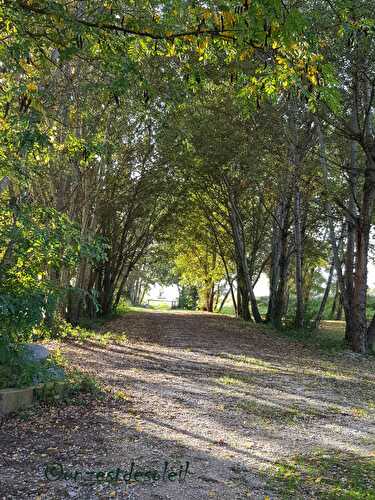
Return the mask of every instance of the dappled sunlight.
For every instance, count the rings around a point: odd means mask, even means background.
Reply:
[[[191,461],[190,481],[198,484],[209,484],[227,494],[235,487],[243,498],[250,487],[270,494],[269,486],[280,462],[318,448],[334,450],[338,453],[349,452],[365,457],[372,453],[375,443],[375,405],[371,405],[369,360],[362,378],[360,366],[356,362],[341,364],[335,370],[329,357],[317,356],[312,352],[258,331],[239,324],[233,319],[223,319],[203,314],[187,314],[170,316],[160,312],[157,317],[148,311],[113,321],[107,329],[127,332],[127,343],[102,345],[91,342],[69,342],[63,346],[64,354],[74,365],[98,378],[104,385],[110,398],[103,408],[99,404],[92,414],[100,429],[101,459],[108,466],[138,457],[137,461],[144,465],[164,460]],[[76,437],[80,432],[89,440],[87,432],[75,419],[71,424]],[[133,485],[134,491],[147,492],[146,485]],[[192,484],[188,488],[190,496],[199,486]],[[170,492],[185,491],[173,486]]]
[[[274,461],[274,455],[285,455],[285,438],[288,443],[288,449],[297,449],[302,446],[328,445],[342,450],[349,446],[352,451],[366,453],[366,447],[354,441],[368,435],[374,412],[357,398],[358,385],[364,384],[353,368],[345,367],[345,375],[341,375],[341,368],[334,369],[331,361],[313,358],[308,351],[296,358],[272,354],[258,351],[256,355],[251,355],[251,336],[244,347],[243,337],[232,339],[232,352],[221,348],[226,339],[215,329],[217,353],[200,349],[198,345],[207,342],[207,337],[195,335],[194,328],[197,315],[185,314],[181,327],[188,328],[191,320],[190,348],[178,344],[186,337],[184,331],[173,347],[169,342],[170,328],[167,323],[163,323],[166,328],[156,342],[144,343],[132,339],[133,333],[129,331],[130,343],[123,346],[110,346],[103,356],[111,358],[111,363],[106,369],[106,375],[117,388],[128,385],[141,391],[134,404],[141,404],[140,417],[150,432],[167,437],[171,430],[175,431],[178,442],[192,441],[196,449],[205,450],[208,445],[230,449],[234,453],[248,457],[248,444],[238,445],[243,438],[257,444],[252,446],[252,456],[265,463]],[[153,418],[154,412],[157,407],[162,407],[169,419],[175,419],[178,425]],[[192,418],[196,429],[206,429],[205,433],[189,431],[184,427]],[[365,432],[359,432],[354,427],[356,422],[368,422]],[[142,313],[143,326],[148,323],[148,313]],[[301,428],[295,433],[301,424],[308,425],[309,430],[306,434]],[[238,345],[250,352],[237,353]],[[225,444],[218,445],[221,436]],[[296,435],[290,437],[291,428]],[[214,427],[216,437],[211,435]]]

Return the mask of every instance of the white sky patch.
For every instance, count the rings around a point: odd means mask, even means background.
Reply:
[[[168,301],[178,301],[178,287],[175,285],[165,287],[158,284],[156,284],[151,287],[149,291],[146,295],[145,299],[146,303],[148,299],[164,299]],[[262,274],[257,284],[254,289],[255,297],[265,297],[269,296],[269,280],[266,274]],[[369,261],[368,270],[368,289],[375,289],[375,264]],[[231,302],[229,297],[228,299],[228,303]]]

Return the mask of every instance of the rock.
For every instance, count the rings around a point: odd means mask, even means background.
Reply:
[[[40,362],[44,360],[49,356],[49,352],[47,348],[45,346],[38,344],[26,344],[24,347],[24,352],[25,358],[27,361],[34,362]]]
[[[57,366],[51,366],[51,367],[46,370],[53,380],[61,380],[65,379],[65,373],[64,369]]]
[[[38,384],[43,383],[47,381],[61,381],[65,379],[65,371],[61,368],[57,366],[52,366],[43,372],[42,372],[38,374],[33,377],[33,384]]]

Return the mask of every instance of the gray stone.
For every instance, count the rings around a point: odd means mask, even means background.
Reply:
[[[36,362],[40,362],[44,360],[49,356],[49,352],[47,348],[45,346],[38,344],[27,344],[25,345],[24,346],[24,352],[25,358],[27,361]]]
[[[65,379],[65,373],[64,369],[57,366],[51,366],[51,367],[47,369],[47,371],[52,380],[61,380]]]
[[[33,377],[33,384],[37,384],[42,383],[48,381],[61,381],[65,379],[65,371],[61,368],[57,366],[51,366],[43,372],[42,372],[38,374]]]

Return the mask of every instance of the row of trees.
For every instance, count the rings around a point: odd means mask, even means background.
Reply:
[[[0,47],[2,115],[0,121],[1,147],[1,313],[17,335],[43,320],[53,325],[57,313],[76,325],[83,315],[107,314],[116,308],[125,293],[135,302],[141,302],[149,282],[177,283],[182,287],[198,287],[201,307],[209,311],[220,307],[223,295],[230,295],[238,316],[246,320],[267,321],[280,328],[294,303],[293,322],[298,329],[307,326],[309,301],[324,268],[328,277],[313,325],[318,326],[333,284],[344,310],[347,342],[356,352],[367,352],[375,337],[375,318],[367,318],[367,268],[371,252],[371,231],[375,194],[375,147],[374,114],[375,83],[374,20],[370,1],[307,2],[302,5],[275,1],[249,2],[233,7],[232,3],[176,2],[156,6],[149,2],[21,1],[3,3],[0,14],[3,31]],[[266,314],[261,314],[253,289],[263,272],[270,277],[270,295]]]

